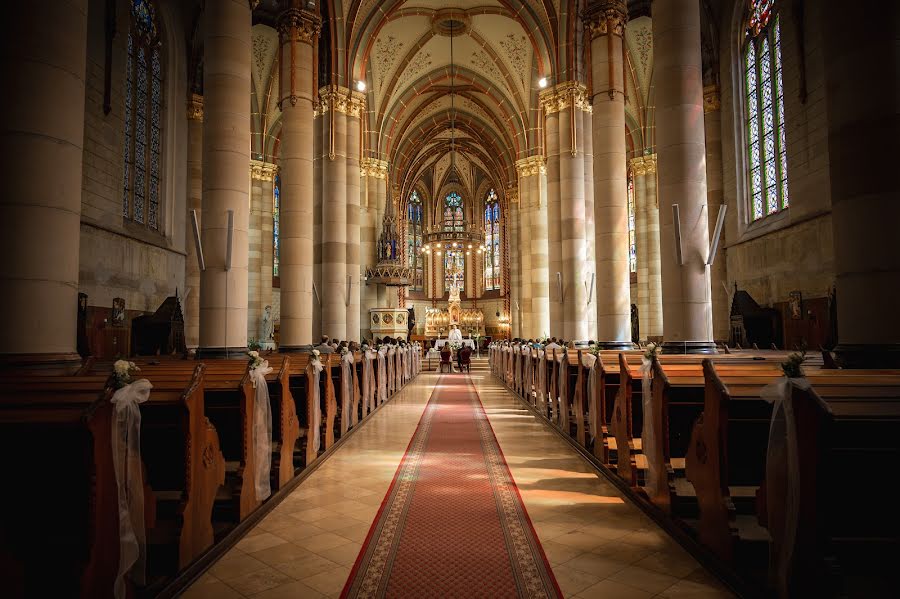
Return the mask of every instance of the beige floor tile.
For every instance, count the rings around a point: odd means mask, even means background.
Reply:
[[[274,567],[281,572],[285,573],[295,580],[303,580],[323,571],[334,569],[340,565],[314,553],[311,553],[303,557],[288,562],[277,564]]]
[[[732,599],[734,595],[724,587],[718,584],[712,585],[699,583],[688,580],[681,580],[662,592],[659,596],[669,599]]]
[[[328,596],[322,594],[299,581],[293,581],[268,590],[258,594],[253,595],[253,599],[320,599]]]
[[[303,539],[319,535],[327,531],[314,524],[306,523],[308,524],[301,523],[294,520],[294,526],[282,529],[277,532],[278,536],[290,542],[296,542]]]
[[[679,579],[672,576],[637,566],[630,566],[617,572],[609,577],[612,580],[655,594],[661,592],[675,584]]]
[[[246,537],[237,543],[236,547],[248,554],[288,542],[284,539],[269,532],[260,532],[256,535],[251,537]]]
[[[243,554],[221,559],[212,566],[209,571],[210,574],[220,580],[226,580],[267,568],[265,563],[249,555]]]
[[[292,581],[291,577],[271,567],[267,566],[260,570],[229,579],[226,581],[229,586],[244,595],[251,595],[262,592]]]
[[[557,536],[552,540],[556,543],[566,545],[585,552],[599,546],[605,542],[605,540],[584,532],[576,531]]]
[[[334,593],[338,593],[343,589],[351,568],[344,566],[336,568],[319,573],[303,580],[303,583],[321,593],[330,595]]]
[[[251,556],[269,565],[273,565],[291,561],[309,555],[310,551],[292,543],[284,543],[282,544],[267,548],[260,551],[249,554]]]
[[[573,596],[595,584],[602,579],[601,577],[571,568],[563,565],[553,567],[553,572],[561,590],[566,597]]]
[[[580,592],[577,596],[580,599],[650,599],[653,595],[645,591],[608,579],[599,582]]]
[[[244,596],[223,582],[216,582],[211,584],[194,584],[183,593],[180,597],[187,599],[239,599]]]
[[[361,548],[361,543],[352,542],[318,552],[318,554],[340,565],[347,566],[352,566],[356,560]]]
[[[566,545],[559,544],[554,541],[549,541],[541,543],[548,560],[552,565],[561,564],[566,562],[583,553],[582,551],[576,548]]]
[[[600,579],[606,578],[628,567],[628,564],[610,559],[593,553],[584,553],[564,563],[565,566],[579,571],[595,575]]]
[[[326,532],[314,536],[301,539],[295,542],[295,544],[316,553],[321,553],[321,551],[333,548],[347,543],[348,539],[333,533]]]
[[[684,578],[700,567],[698,563],[691,557],[677,554],[661,552],[657,552],[643,559],[636,562],[635,565],[644,568],[679,578]]]

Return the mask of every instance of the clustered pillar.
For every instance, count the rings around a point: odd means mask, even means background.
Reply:
[[[702,65],[700,42],[700,4],[675,0],[654,0],[652,21],[655,70],[658,173],[662,286],[663,290],[664,351],[675,353],[713,353],[710,275],[706,263],[709,243],[704,128]],[[678,205],[681,261],[677,259],[676,232],[673,205]]]
[[[585,15],[585,22],[591,38],[593,152],[595,241],[597,318],[597,334],[599,346],[611,349],[627,349],[631,347],[629,246],[625,122],[624,53],[623,39],[627,15],[625,0],[603,0],[593,4]]]
[[[251,8],[246,0],[224,0],[207,4],[204,49],[204,84],[202,226],[202,240],[206,269],[201,273],[199,354],[204,357],[243,355],[247,345],[249,192],[248,175],[250,160],[250,112]],[[230,261],[227,253],[229,234],[232,238]],[[232,219],[232,232],[229,231],[229,213]]]
[[[292,0],[291,7],[282,14],[278,23],[280,39],[279,65],[281,69],[279,101],[282,111],[281,153],[282,187],[280,214],[280,256],[281,310],[280,327],[281,351],[289,351],[312,343],[313,309],[313,225],[313,105],[315,89],[313,80],[314,50],[320,30],[320,19],[317,14],[300,8],[300,0]]]
[[[382,160],[374,158],[364,158],[360,163],[360,172],[365,188],[365,193],[361,201],[360,251],[361,255],[361,269],[363,273],[367,267],[374,266],[377,262],[377,240],[384,208],[384,200],[387,181],[388,163]],[[369,310],[379,306],[378,285],[364,283],[361,292],[360,318],[365,339],[371,337]]]
[[[0,243],[4,254],[0,275],[5,287],[0,296],[0,365],[18,369],[33,367],[68,372],[81,364],[76,349],[76,335],[86,66],[87,0],[51,2],[28,2],[16,7],[15,14],[7,14],[0,47],[0,59],[4,64],[5,108],[0,115],[0,146],[4,160],[4,193],[0,195]]]
[[[197,349],[199,341],[200,320],[199,316],[200,298],[200,270],[194,237],[191,213],[195,211],[199,222],[202,218],[202,195],[203,97],[193,93],[187,105],[188,127],[187,176],[186,250],[185,267],[185,296],[183,308],[186,348]]]
[[[249,337],[263,342],[262,319],[266,306],[270,306],[272,301],[273,255],[273,236],[274,178],[278,169],[276,165],[262,161],[252,160],[250,168],[251,185],[250,234],[248,332]]]
[[[522,297],[524,311],[526,315],[522,336],[528,338],[537,338],[548,334],[550,329],[547,204],[544,195],[546,171],[544,157],[536,155],[517,161],[516,166],[519,179],[520,214],[523,237],[521,247],[523,264],[528,264],[527,270],[523,269],[523,280],[527,281],[523,286],[527,294]]]
[[[724,191],[722,149],[722,121],[718,86],[712,85],[704,88],[705,131],[708,219],[708,228],[711,236],[714,232],[719,211],[724,203]],[[711,304],[713,324],[713,340],[728,340],[730,329],[730,310],[727,280],[726,261],[724,255],[725,240],[721,239],[719,245],[719,254],[710,267]]]
[[[656,194],[656,154],[651,154],[631,159],[630,163],[634,182],[636,232],[637,286],[637,300],[640,335],[641,339],[658,341],[662,338],[663,332],[659,232],[659,213]]]

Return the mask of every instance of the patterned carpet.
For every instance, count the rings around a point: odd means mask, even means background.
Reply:
[[[503,598],[524,597],[562,597],[481,403],[467,375],[455,374],[441,376],[343,590],[342,597],[364,598],[479,597]]]

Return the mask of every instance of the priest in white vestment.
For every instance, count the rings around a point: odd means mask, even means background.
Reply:
[[[463,337],[461,332],[458,327],[454,327],[450,332],[449,330],[448,338],[449,342],[454,343],[462,343]]]

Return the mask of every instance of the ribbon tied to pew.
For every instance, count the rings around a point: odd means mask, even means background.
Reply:
[[[146,402],[149,398],[152,385],[147,379],[140,379],[117,390],[111,399],[114,409],[112,429],[113,462],[118,493],[119,535],[119,566],[114,585],[114,598],[124,599],[127,593],[125,579],[126,574],[137,584],[144,584],[146,560],[146,541],[144,521],[144,509],[143,476],[140,439],[141,415],[139,404]]]
[[[312,439],[311,440],[313,451],[318,454],[321,443],[320,439],[321,435],[321,415],[320,392],[320,377],[324,367],[320,359],[316,356],[311,356],[311,362],[314,373],[314,380],[312,385],[313,397],[312,401],[313,405]]]
[[[642,355],[640,370],[642,385],[642,399],[643,429],[641,433],[642,451],[645,456],[656,456],[655,439],[653,401],[651,385],[652,360]],[[646,480],[646,487],[649,497],[655,497],[657,491],[658,467],[654,459],[647,460],[648,468]]]
[[[256,479],[254,482],[257,501],[263,501],[271,495],[270,474],[271,470],[272,444],[272,416],[269,392],[265,377],[273,371],[265,359],[259,366],[250,370],[251,380],[255,389],[253,443],[254,458],[256,465]]]
[[[349,419],[352,425],[356,425],[356,416],[355,411],[351,410],[351,398],[353,392],[351,374],[353,369],[354,359],[353,352],[348,351],[341,356],[342,382],[342,415],[347,415],[342,417],[341,421],[342,435],[348,430],[347,421]]]
[[[760,389],[760,398],[774,404],[770,426],[766,463],[766,505],[772,506],[784,503],[784,522],[769,522],[768,527],[773,533],[783,539],[780,548],[781,555],[777,561],[779,571],[789,568],[797,523],[799,516],[799,451],[794,418],[793,389],[808,390],[812,387],[806,378],[791,378],[784,376]],[[776,580],[789,580],[788,572],[778,571]],[[786,468],[786,472],[778,471]]]

